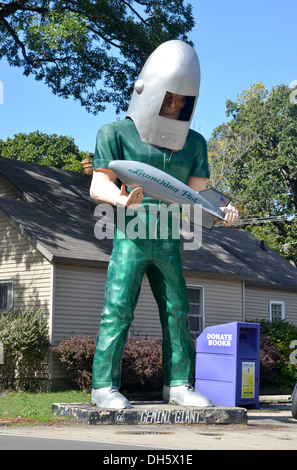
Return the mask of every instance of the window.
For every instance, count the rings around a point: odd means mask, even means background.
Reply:
[[[285,318],[285,303],[282,301],[270,301],[270,321],[277,321],[284,320]]]
[[[197,337],[203,330],[204,325],[203,324],[203,294],[203,287],[187,287],[188,298],[189,302],[189,321],[190,329],[194,337]]]
[[[12,280],[0,280],[0,311],[11,309],[13,305],[13,284]]]

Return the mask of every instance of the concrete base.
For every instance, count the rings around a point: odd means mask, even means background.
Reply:
[[[52,406],[52,413],[56,415],[65,416],[71,416],[90,425],[105,425],[110,424],[115,425],[128,424],[135,425],[164,424],[187,425],[191,424],[195,425],[202,424],[247,424],[247,410],[243,408],[219,406],[202,408],[186,407],[158,402],[132,402],[133,408],[121,410],[109,410],[101,409],[88,403],[78,403],[66,404],[54,403]]]

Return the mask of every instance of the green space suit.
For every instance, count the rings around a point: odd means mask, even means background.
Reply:
[[[158,305],[163,335],[163,351],[164,385],[171,386],[194,383],[195,351],[188,323],[188,300],[180,253],[180,241],[172,238],[162,239],[159,235],[159,219],[156,217],[155,238],[137,239],[133,240],[115,235],[114,244],[108,270],[105,298],[93,365],[93,388],[120,387],[121,361],[130,325],[133,319],[133,313],[137,303],[144,274],[146,273],[154,296]],[[133,121],[129,118],[102,127],[98,133],[93,165],[94,169],[108,169],[110,161],[123,159],[144,162],[164,171],[177,178],[183,183],[187,183],[190,176],[209,178],[206,144],[204,138],[197,132],[189,130],[184,147],[177,151],[155,146],[141,140]],[[157,208],[161,202],[144,195],[141,205],[146,209],[145,218],[149,216],[148,208],[152,205]]]

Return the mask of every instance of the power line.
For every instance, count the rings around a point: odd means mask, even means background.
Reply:
[[[293,221],[297,219],[297,215],[281,215],[279,216],[259,217],[248,218],[246,219],[238,220],[235,225],[253,225],[265,223],[269,223],[283,221]]]

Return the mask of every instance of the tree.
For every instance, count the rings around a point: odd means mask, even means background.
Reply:
[[[15,134],[13,138],[7,138],[6,141],[0,140],[0,156],[17,160],[21,160],[43,165],[48,165],[74,171],[82,171],[81,161],[88,156],[87,154],[79,150],[75,144],[73,138],[66,136],[57,136],[56,134],[50,135],[38,131],[27,134],[23,133]]]
[[[133,84],[146,58],[162,42],[172,39],[179,39],[189,42],[186,35],[194,26],[191,5],[184,5],[182,0],[55,0],[51,1],[47,0],[9,0],[0,2],[0,58],[6,57],[10,65],[24,68],[24,75],[33,74],[37,80],[43,80],[55,94],[64,98],[72,97],[80,102],[89,111],[95,114],[104,110],[107,103],[113,103],[118,111],[125,110],[132,91]]]
[[[229,180],[228,178],[236,162],[240,161],[247,153],[251,149],[254,142],[254,135],[244,135],[244,133],[236,134],[232,129],[229,124],[222,124],[215,129],[211,138],[208,143],[208,149],[210,176],[209,185],[212,187],[217,188],[224,192],[229,192]]]
[[[222,167],[222,159],[219,150],[220,146],[225,149],[225,159],[224,170],[220,182],[221,188],[228,191],[233,200],[241,210],[241,214],[245,219],[249,219],[248,229],[277,251],[291,260],[297,260],[297,225],[295,218],[297,207],[297,107],[290,98],[292,91],[285,85],[273,87],[271,91],[266,90],[263,84],[259,83],[250,87],[239,95],[237,101],[227,101],[227,116],[231,118],[228,122],[216,129],[210,141],[209,146],[213,151],[210,157],[213,166],[217,163]]]

